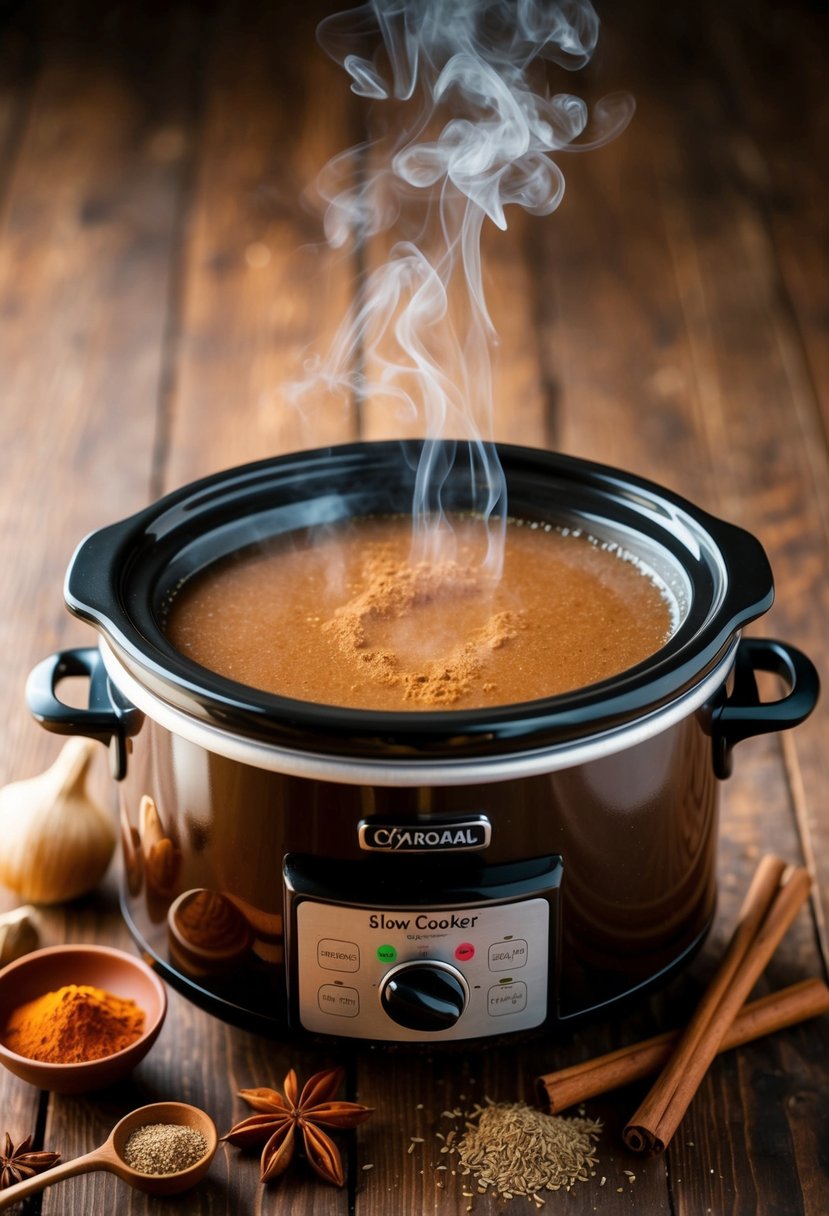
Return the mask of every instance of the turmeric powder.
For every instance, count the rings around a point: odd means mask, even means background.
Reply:
[[[132,999],[119,997],[101,989],[86,985],[71,984],[43,995],[20,1006],[11,1013],[3,1033],[3,1041],[10,1050],[29,1058],[51,1063],[79,1063],[101,1058],[124,1049],[140,1036],[144,1022],[144,1012]]]

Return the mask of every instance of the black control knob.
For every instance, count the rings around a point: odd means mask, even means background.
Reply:
[[[417,1031],[439,1031],[453,1027],[464,1011],[468,997],[468,987],[462,974],[450,965],[432,959],[400,964],[384,977],[381,990],[381,1003],[386,1013],[399,1025]]]

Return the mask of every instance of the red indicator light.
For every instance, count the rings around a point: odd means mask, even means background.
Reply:
[[[466,942],[461,944],[455,949],[454,956],[459,961],[469,961],[475,956],[475,947],[470,943]]]

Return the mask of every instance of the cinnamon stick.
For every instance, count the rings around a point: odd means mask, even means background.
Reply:
[[[669,1058],[679,1039],[681,1031],[670,1031],[575,1065],[537,1077],[536,1087],[541,1105],[550,1113],[556,1113],[596,1096],[642,1079],[662,1068]],[[806,1020],[829,1012],[829,987],[817,978],[805,980],[763,997],[742,1007],[718,1048],[718,1052],[723,1052]]]
[[[795,868],[780,882],[787,866],[780,859],[768,856],[762,859],[745,900],[739,921],[721,964],[688,1027],[682,1034],[668,1062],[651,1090],[624,1130],[624,1141],[632,1151],[662,1152],[672,1137],[738,1012],[809,893],[811,881],[805,868]]]

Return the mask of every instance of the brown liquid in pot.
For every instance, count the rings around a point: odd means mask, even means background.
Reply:
[[[497,582],[488,577],[475,557],[481,526],[456,520],[453,557],[430,563],[412,563],[409,518],[361,520],[343,529],[333,529],[307,543],[276,539],[217,563],[188,581],[172,602],[166,630],[176,649],[203,666],[248,686],[308,701],[379,710],[463,709],[516,703],[551,696],[610,677],[654,654],[671,634],[671,611],[662,590],[637,564],[581,535],[515,522],[507,525],[503,575]]]

